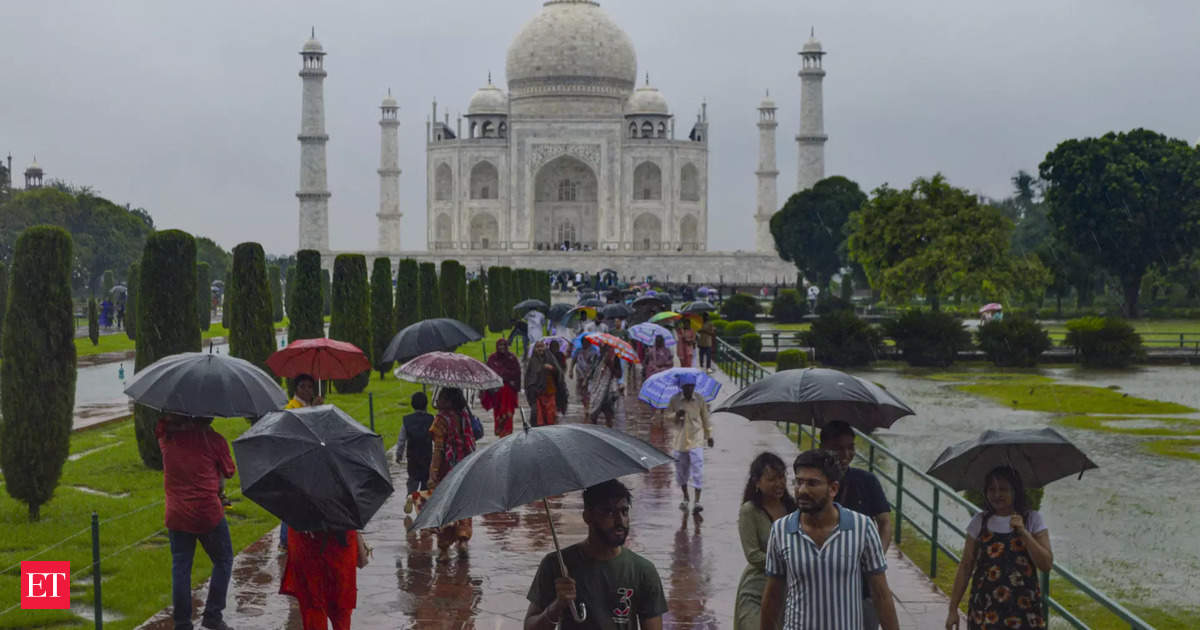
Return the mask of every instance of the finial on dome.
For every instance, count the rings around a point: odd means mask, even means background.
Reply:
[[[392,95],[390,86],[389,88],[388,86],[388,91],[387,91],[389,98]]]
[[[811,26],[810,29],[810,37],[816,38],[815,37],[815,26]]]
[[[492,85],[492,75],[490,69],[487,74],[487,83],[489,86]]]
[[[765,92],[765,95],[768,99],[770,95],[769,92],[769,88],[767,88]]]
[[[650,85],[650,77],[648,72],[646,72],[645,77],[645,84],[648,88]]]
[[[313,39],[315,39],[315,26],[314,24],[311,28],[310,37]]]

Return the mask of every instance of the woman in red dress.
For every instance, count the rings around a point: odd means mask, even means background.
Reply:
[[[331,622],[333,630],[349,630],[352,612],[357,603],[356,572],[359,563],[360,541],[357,531],[303,532],[289,528],[287,542],[287,561],[279,593],[296,597],[300,610],[304,630],[326,630]]]
[[[496,351],[487,360],[487,365],[503,379],[504,383],[500,388],[483,392],[480,397],[483,408],[493,410],[494,422],[494,432],[497,437],[504,437],[512,432],[514,415],[518,402],[518,395],[521,390],[521,366],[516,356],[510,352],[507,340],[503,338],[496,341]]]

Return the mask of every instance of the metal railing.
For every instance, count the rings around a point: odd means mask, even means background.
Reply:
[[[947,507],[963,508],[970,517],[982,510],[943,482],[928,475],[903,459],[878,441],[856,429],[856,436],[867,444],[867,454],[856,453],[855,457],[871,472],[891,484],[894,498],[894,543],[899,546],[904,535],[905,522],[928,542],[930,557],[926,571],[932,579],[938,576],[938,551],[944,553],[956,563],[962,562],[956,548],[943,542],[946,527],[964,541],[968,533],[959,524],[962,515],[955,515],[953,520],[946,513]],[[1134,630],[1154,630],[1151,625],[1055,561],[1050,572],[1039,572],[1043,597],[1044,613],[1048,623],[1052,611],[1078,630],[1091,630],[1087,624],[1051,596],[1050,575],[1054,574],[1074,586],[1080,592]],[[763,378],[772,372],[718,338],[715,360],[721,368],[740,388]],[[805,435],[812,445],[820,439],[815,428],[801,424],[796,434],[797,447]],[[923,496],[914,490],[914,482],[923,482],[930,493]],[[914,513],[913,504],[924,510],[919,515]]]

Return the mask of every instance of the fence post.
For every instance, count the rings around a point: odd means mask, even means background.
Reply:
[[[1049,613],[1050,612],[1049,603],[1051,597],[1050,592],[1050,576],[1049,572],[1041,572],[1042,598],[1042,606],[1043,618],[1046,623],[1046,626],[1049,627],[1050,620]]]
[[[374,412],[373,397],[373,393],[369,393],[368,398],[369,407],[370,427],[372,431],[375,431]]]
[[[869,444],[869,471],[874,475],[876,467],[875,464],[875,444]]]
[[[905,466],[902,460],[897,459],[896,496],[895,506],[896,512],[894,535],[894,542],[898,547],[901,543],[902,537],[901,533],[903,520],[902,502],[903,498],[903,486],[904,470]]]
[[[933,500],[932,504],[933,510],[933,516],[931,528],[931,548],[930,571],[930,579],[937,578],[938,529],[939,531],[940,512],[939,508],[940,498],[940,489],[934,484],[933,493]]]
[[[103,626],[102,611],[101,578],[99,531],[99,524],[97,512],[93,511],[91,518],[92,542],[94,602],[94,624],[96,630],[101,630]]]

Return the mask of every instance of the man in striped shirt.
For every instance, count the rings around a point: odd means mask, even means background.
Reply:
[[[883,549],[875,523],[870,518],[838,505],[832,500],[837,494],[842,472],[835,455],[829,451],[811,450],[800,454],[794,461],[796,512],[776,521],[772,526],[766,553],[765,571],[768,577],[762,599],[761,630],[774,630],[774,620],[778,619],[780,606],[784,606],[784,630],[861,630],[863,626],[862,609],[862,576],[866,576],[873,603],[884,630],[899,630],[898,620],[885,574],[886,564]]]

